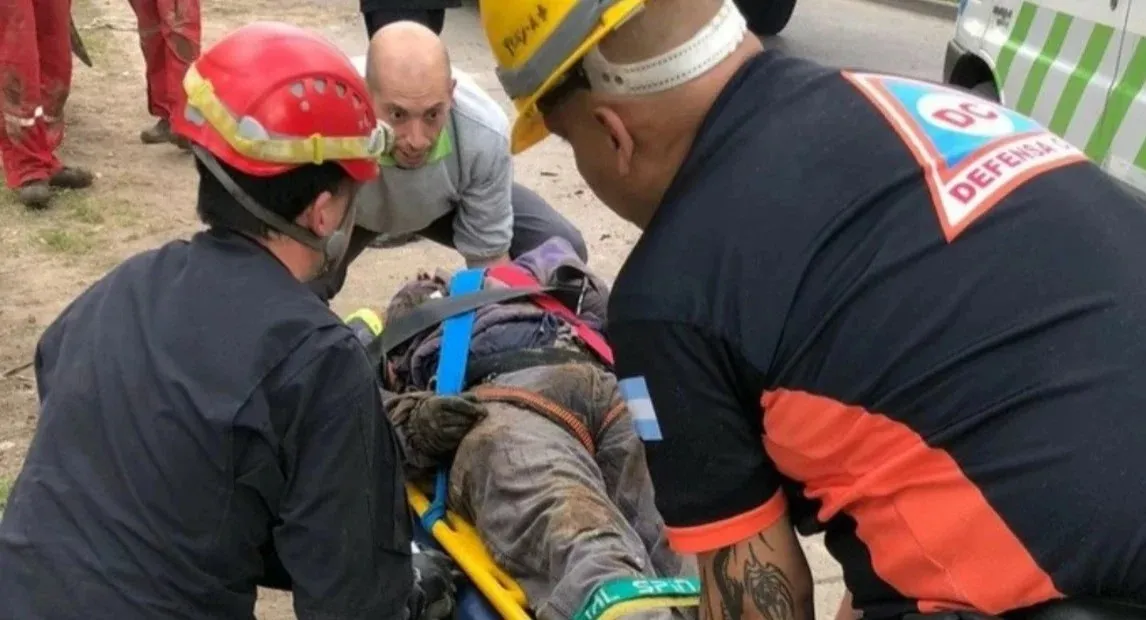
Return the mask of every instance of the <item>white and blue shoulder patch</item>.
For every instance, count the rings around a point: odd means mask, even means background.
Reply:
[[[636,433],[643,441],[659,441],[663,439],[655,410],[651,399],[646,381],[643,377],[633,377],[620,380],[618,384],[621,395],[629,409]]]
[[[845,71],[842,75],[860,91],[890,124],[923,170],[942,229],[949,242],[1011,192],[1031,178],[1066,165],[1086,161],[1086,156],[1077,148],[1028,117],[998,104],[947,86],[896,76]]]

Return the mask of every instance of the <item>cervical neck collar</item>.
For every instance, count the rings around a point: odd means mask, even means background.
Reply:
[[[714,18],[685,43],[652,59],[628,64],[614,64],[607,60],[596,46],[584,57],[582,65],[592,90],[613,95],[640,95],[665,91],[699,77],[728,57],[742,42],[748,31],[746,22],[732,0],[726,0]]]

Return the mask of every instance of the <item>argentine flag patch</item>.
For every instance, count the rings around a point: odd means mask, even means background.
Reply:
[[[659,441],[663,439],[654,407],[648,389],[646,381],[643,377],[633,377],[620,380],[618,384],[621,395],[629,409],[636,433],[643,441]]]

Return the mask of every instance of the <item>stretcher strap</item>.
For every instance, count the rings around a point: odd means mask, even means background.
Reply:
[[[593,433],[575,414],[559,404],[532,391],[516,387],[486,385],[475,387],[471,393],[481,402],[503,402],[518,406],[545,417],[571,434],[591,455],[596,453],[596,444]]]
[[[455,395],[460,393],[464,386],[465,373],[476,310],[471,310],[451,316],[443,321],[442,332],[443,332],[436,375],[436,393],[440,395]],[[444,467],[437,472],[434,495],[430,507],[422,516],[422,525],[428,531],[432,531],[434,524],[445,516],[448,491],[448,469]],[[477,292],[482,289],[485,275],[485,269],[468,269],[457,272],[452,278],[449,287],[449,295],[453,297]]]
[[[603,336],[583,321],[570,309],[551,295],[540,293],[532,296],[531,300],[540,308],[561,318],[573,326],[577,336],[605,362],[611,366],[614,364],[613,352]],[[501,264],[490,269],[489,276],[515,288],[533,287],[538,285],[536,278],[525,269],[511,264]]]
[[[699,606],[700,584],[697,578],[643,579],[618,579],[607,582],[598,587],[574,617],[573,620],[613,620],[630,614],[657,609]]]

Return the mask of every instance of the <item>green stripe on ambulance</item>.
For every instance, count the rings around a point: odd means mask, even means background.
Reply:
[[[999,86],[1011,85],[1005,94],[1017,111],[1030,116],[1042,99],[1042,114],[1053,109],[1048,118],[1035,118],[1064,139],[1070,130],[1079,146],[1096,162],[1105,162],[1121,131],[1128,131],[1123,140],[1135,139],[1146,116],[1146,38],[1074,15],[1041,7],[1033,2],[1023,2],[1019,7],[1006,39],[998,50],[995,66]],[[1109,73],[1113,54],[1121,54],[1123,62],[1118,62],[1113,84],[1102,103],[1102,118],[1096,118],[1095,99],[1092,82],[1099,78],[1099,68],[1106,59]],[[1146,170],[1146,133],[1142,134],[1142,143],[1128,155],[1122,146],[1119,151],[1141,169]],[[1048,76],[1053,70],[1064,71],[1065,67],[1070,72],[1060,90],[1056,87],[1048,88]],[[1072,30],[1076,46],[1083,45],[1080,54],[1077,46],[1070,52],[1078,57],[1062,57],[1067,39]],[[1088,87],[1092,87],[1089,108],[1082,106]],[[1058,97],[1052,106],[1048,106],[1047,97]]]

